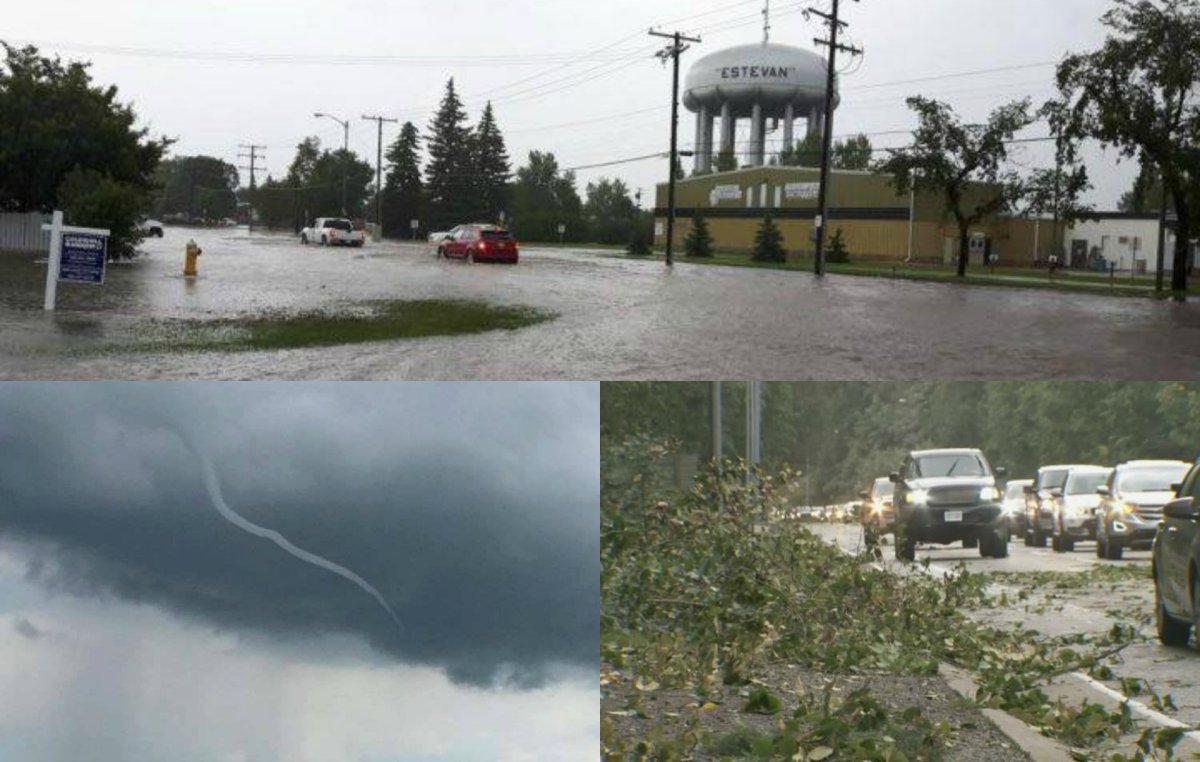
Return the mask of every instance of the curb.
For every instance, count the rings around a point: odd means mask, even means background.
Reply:
[[[1072,762],[1073,758],[1066,746],[1039,733],[1026,723],[1003,710],[981,707],[981,712],[1006,736],[1023,751],[1038,762]],[[973,701],[977,690],[977,686],[966,671],[945,663],[939,663],[938,673],[953,690],[966,699]]]

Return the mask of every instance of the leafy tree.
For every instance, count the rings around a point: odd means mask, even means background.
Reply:
[[[260,219],[269,227],[296,229],[318,217],[341,215],[343,173],[346,178],[347,214],[352,217],[364,217],[371,196],[370,189],[375,177],[374,168],[355,154],[341,149],[335,151],[321,150],[319,140],[311,136],[300,143],[285,180],[277,181],[270,177],[256,189],[252,201]]]
[[[1093,208],[1083,201],[1083,197],[1092,187],[1086,169],[1078,154],[1078,142],[1065,133],[1065,122],[1069,117],[1065,104],[1052,100],[1042,107],[1042,113],[1047,119],[1055,136],[1055,167],[1037,169],[1025,180],[1024,197],[1024,213],[1038,215],[1051,214],[1054,220],[1052,235],[1053,249],[1060,254],[1063,250],[1062,234],[1065,227],[1079,220],[1092,218]]]
[[[588,183],[586,190],[586,200],[583,209],[591,239],[596,242],[608,244],[619,243],[628,239],[638,211],[625,183],[618,179],[601,178],[597,181]]]
[[[1018,131],[1035,121],[1027,99],[1006,104],[993,111],[985,124],[963,124],[948,104],[918,96],[907,98],[907,104],[918,114],[919,124],[910,147],[888,150],[889,157],[873,166],[877,173],[892,175],[899,194],[906,194],[913,189],[939,194],[944,198],[944,210],[956,220],[959,234],[958,277],[965,277],[968,260],[970,227],[1008,208],[1024,194],[1025,186],[1015,171],[1003,169],[1008,156],[1007,142]]]
[[[412,233],[411,219],[421,220],[425,210],[425,189],[419,164],[420,137],[416,126],[411,122],[406,122],[395,141],[389,146],[385,154],[387,165],[382,202],[384,235],[391,237],[407,237]]]
[[[704,217],[697,213],[693,220],[691,230],[685,240],[685,252],[688,257],[712,257],[714,253],[714,241]]]
[[[851,170],[866,170],[870,168],[873,152],[872,144],[867,136],[861,134],[844,140],[835,141],[832,149],[831,166],[836,169]],[[786,166],[820,167],[822,151],[822,136],[818,133],[809,133],[802,139],[783,149],[779,155],[779,164]]]
[[[57,204],[77,224],[108,228],[115,233],[110,241],[110,255],[132,255],[137,242],[136,229],[135,220],[151,207],[157,166],[172,141],[164,138],[150,139],[148,130],[135,128],[137,118],[132,108],[117,101],[118,88],[95,86],[89,72],[90,64],[42,57],[34,47],[15,48],[3,43],[5,61],[0,66],[0,210],[23,212],[50,212]],[[87,180],[97,183],[91,190],[80,185]]]
[[[507,211],[510,200],[510,191],[509,184],[511,173],[509,159],[503,138],[496,123],[491,103],[488,101],[475,132],[474,139],[477,189],[479,201],[481,219],[499,221],[501,212]]]
[[[559,241],[558,224],[566,225],[566,240],[575,241],[585,240],[586,232],[581,201],[575,187],[575,176],[573,172],[560,172],[557,161],[552,153],[532,151],[526,165],[518,169],[513,189],[513,210],[511,226],[520,238],[533,241]]]
[[[59,189],[58,204],[64,211],[65,223],[72,225],[110,230],[107,255],[110,260],[132,257],[143,237],[137,223],[148,202],[148,192],[132,184],[120,182],[105,174],[95,170],[76,168],[65,177]]]
[[[1110,32],[1099,50],[1068,56],[1058,67],[1057,84],[1069,111],[1065,132],[1075,139],[1094,139],[1106,146],[1114,146],[1124,157],[1142,157],[1156,165],[1178,218],[1171,288],[1179,292],[1187,289],[1188,246],[1193,235],[1193,211],[1189,197],[1190,185],[1200,180],[1200,102],[1194,96],[1200,73],[1200,5],[1193,0],[1114,0],[1114,6],[1100,18]]]
[[[772,262],[786,262],[786,252],[783,246],[783,237],[781,232],[770,216],[764,218],[755,236],[752,258],[757,261]]]
[[[429,160],[426,169],[426,184],[429,224],[432,229],[446,229],[454,225],[470,222],[478,210],[478,195],[475,188],[474,157],[474,142],[471,131],[466,123],[466,114],[451,77],[447,83],[443,100],[430,128],[426,143]]]
[[[839,227],[829,240],[829,249],[826,255],[827,261],[831,263],[847,263],[850,261],[848,249],[845,243],[842,229]]]
[[[720,151],[716,156],[714,163],[715,172],[724,172],[736,170],[738,166],[737,160],[733,152],[729,151]]]
[[[159,216],[178,214],[186,215],[190,219],[200,219],[231,218],[235,216],[237,204],[236,192],[239,176],[235,166],[215,157],[199,155],[174,157],[161,162],[157,174],[157,182],[160,187],[155,204],[155,214]]]
[[[1124,193],[1118,203],[1118,209],[1123,212],[1138,213],[1159,212],[1162,207],[1162,199],[1163,187],[1157,168],[1152,162],[1142,157],[1138,174],[1130,190]]]
[[[835,142],[833,154],[833,164],[837,169],[864,171],[869,170],[873,155],[873,146],[867,135],[859,134],[843,141],[839,140]]]

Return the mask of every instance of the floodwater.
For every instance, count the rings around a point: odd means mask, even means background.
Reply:
[[[680,264],[668,272],[660,263],[631,261],[595,251],[526,249],[517,267],[476,265],[436,260],[427,244],[386,242],[357,250],[302,247],[293,237],[236,230],[194,231],[168,228],[165,239],[146,242],[147,257],[135,263],[111,266],[106,286],[61,285],[58,314],[40,312],[43,269],[26,256],[0,256],[0,376],[29,378],[534,379],[710,379],[716,377],[831,379],[933,378],[946,379],[1200,379],[1200,303],[1155,302],[1151,300],[837,276],[818,281],[809,274]],[[98,338],[114,344],[138,331],[150,317],[207,319],[324,307],[371,298],[475,298],[557,312],[556,320],[519,331],[274,352],[116,354],[72,353]],[[192,235],[203,248],[200,279],[181,278],[184,244]]]

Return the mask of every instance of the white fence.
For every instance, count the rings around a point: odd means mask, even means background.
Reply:
[[[42,224],[49,223],[50,219],[48,215],[35,212],[31,213],[0,213],[0,251],[44,251],[48,249],[49,241],[49,232],[41,229]]]

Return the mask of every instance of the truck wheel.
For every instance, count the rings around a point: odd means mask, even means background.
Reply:
[[[468,250],[466,257],[468,264],[475,264],[476,260],[475,258],[475,254],[473,250]]]
[[[300,238],[302,245],[308,245],[309,241],[306,235],[302,234]]]
[[[974,548],[979,545],[979,537],[970,537],[962,539],[962,546],[967,549]]]
[[[1023,542],[1026,547],[1033,547],[1033,541],[1032,534],[1028,527],[1026,527],[1023,533]]]
[[[326,235],[323,235],[322,234],[320,244],[321,242],[321,246],[327,246],[328,244],[328,239]]]
[[[1167,612],[1160,592],[1156,574],[1155,579],[1155,595],[1156,627],[1159,640],[1165,646],[1187,646],[1192,627],[1190,623],[1172,618]]]
[[[1047,543],[1046,536],[1040,527],[1035,527],[1033,531],[1032,543],[1032,547],[1042,548],[1046,547]]]

